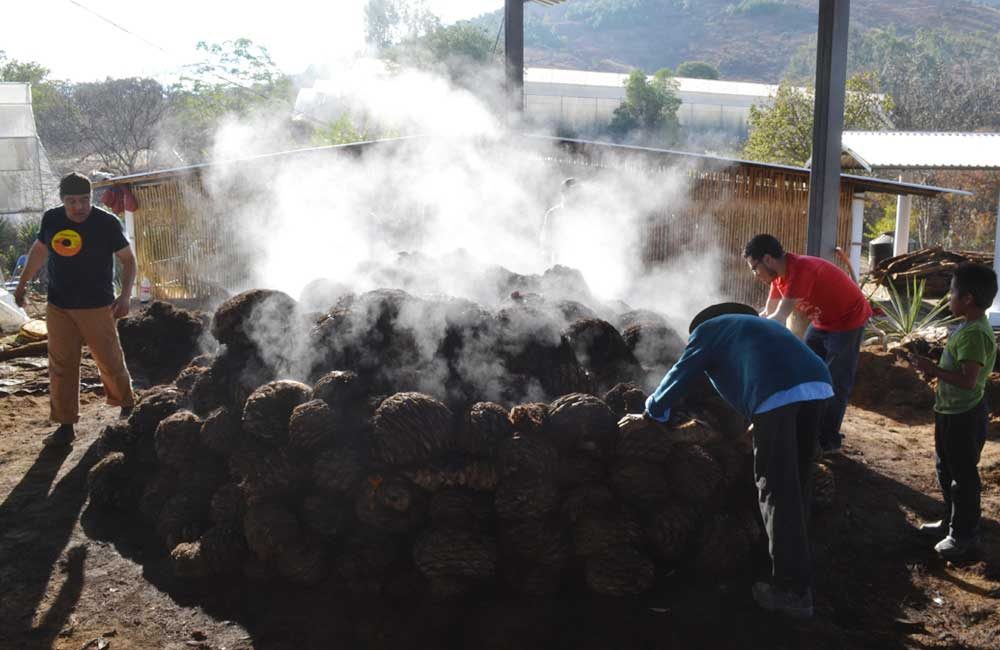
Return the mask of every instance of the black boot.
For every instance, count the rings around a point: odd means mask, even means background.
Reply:
[[[71,445],[75,437],[74,426],[71,424],[61,424],[55,431],[44,438],[42,443],[46,447],[59,447]]]

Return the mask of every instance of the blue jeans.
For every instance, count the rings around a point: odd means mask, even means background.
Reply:
[[[834,396],[828,400],[826,408],[819,425],[819,441],[822,448],[826,450],[840,448],[842,441],[840,430],[850,394],[853,388],[863,334],[864,326],[853,330],[837,332],[819,330],[810,325],[806,331],[804,343],[826,362],[832,378]]]

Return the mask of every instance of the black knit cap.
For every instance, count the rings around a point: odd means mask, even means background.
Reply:
[[[90,179],[84,175],[77,172],[72,172],[61,179],[60,184],[60,197],[64,197],[68,195],[87,195],[91,194],[92,188]]]
[[[713,305],[704,309],[696,315],[689,325],[689,334],[693,332],[697,327],[706,321],[721,315],[748,315],[757,316],[758,312],[753,308],[745,304],[734,302],[727,302]]]

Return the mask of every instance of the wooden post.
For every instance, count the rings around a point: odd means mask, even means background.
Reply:
[[[809,204],[807,238],[807,254],[833,259],[836,242],[841,185],[840,178],[840,162],[845,90],[850,0],[820,0],[817,46],[812,162],[809,190]]]

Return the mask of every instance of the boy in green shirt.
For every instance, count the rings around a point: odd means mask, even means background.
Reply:
[[[984,395],[986,379],[994,367],[997,351],[996,339],[985,312],[997,294],[997,276],[991,268],[967,263],[956,269],[951,283],[949,306],[952,314],[965,321],[949,338],[938,366],[926,358],[914,356],[912,360],[920,371],[939,380],[935,400],[935,443],[937,475],[944,495],[945,518],[940,521],[922,524],[920,531],[937,536],[941,540],[933,548],[944,559],[959,558],[975,548],[981,512],[980,503],[981,484],[977,466],[986,436],[988,410]]]

